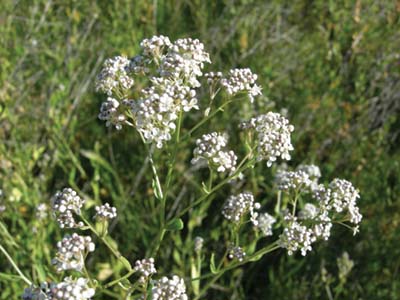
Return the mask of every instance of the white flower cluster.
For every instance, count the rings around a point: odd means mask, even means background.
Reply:
[[[261,88],[256,84],[257,76],[255,73],[254,75],[248,67],[243,69],[233,69],[229,71],[229,75],[225,78],[221,78],[221,84],[226,90],[229,95],[234,95],[240,92],[246,92],[249,97],[251,102],[254,102],[254,97],[261,94]]]
[[[256,228],[257,228],[266,236],[270,236],[273,234],[272,231],[273,224],[276,223],[276,218],[267,213],[262,213],[258,215]]]
[[[297,171],[301,171],[306,173],[312,181],[316,181],[317,182],[321,176],[321,172],[319,167],[315,165],[308,165],[300,164],[296,169]]]
[[[173,132],[176,128],[176,122],[180,114],[198,108],[195,88],[201,86],[197,78],[202,75],[202,70],[205,63],[210,63],[209,54],[204,51],[204,46],[199,40],[187,38],[179,39],[172,43],[167,36],[155,36],[151,38],[143,40],[141,44],[141,53],[129,61],[120,57],[108,60],[99,76],[97,84],[97,90],[102,91],[113,97],[102,104],[99,118],[106,121],[106,125],[115,125],[117,129],[121,129],[126,117],[124,110],[126,107],[130,109],[134,120],[134,125],[148,143],[155,143],[160,149],[166,141],[170,140]],[[137,76],[144,75],[147,86],[137,92],[138,98],[133,100],[126,99],[126,93],[114,93],[120,89],[127,90],[133,86],[134,80],[128,76]]]
[[[294,149],[291,143],[291,133],[294,129],[287,119],[278,113],[269,112],[252,119],[248,122],[241,124],[241,128],[246,129],[255,129],[258,141],[257,147],[258,155],[257,159],[260,161],[263,160],[267,160],[267,166],[270,167],[275,160],[279,157],[285,160],[290,160],[291,158],[289,152]]]
[[[187,300],[188,298],[186,291],[186,287],[184,281],[179,276],[174,275],[170,280],[166,277],[162,277],[161,279],[152,281],[153,285],[152,291],[153,300]]]
[[[75,222],[74,214],[80,215],[81,211],[80,211],[85,201],[77,195],[75,191],[70,188],[64,188],[60,193],[60,191],[55,194],[51,200],[53,212],[61,228],[76,228],[84,226],[83,222]]]
[[[121,130],[122,126],[126,119],[125,115],[119,111],[120,103],[115,99],[116,98],[108,97],[106,101],[101,104],[100,112],[98,116],[100,120],[106,121],[106,126],[108,127],[112,125],[114,125],[117,130]]]
[[[304,206],[304,207],[299,213],[299,219],[307,220],[307,219],[311,220],[316,218],[319,212],[319,210],[314,204],[310,203],[306,203]]]
[[[222,134],[215,132],[208,134],[204,134],[201,138],[196,141],[196,147],[193,153],[195,157],[191,160],[192,164],[196,164],[205,160],[206,160],[211,168],[215,168],[219,172],[226,172],[224,171],[234,172],[236,168],[237,157],[233,151],[226,150],[227,143],[228,139],[226,134]]]
[[[331,192],[332,201],[332,205],[336,212],[341,212],[347,209],[350,215],[350,222],[356,224],[361,223],[362,216],[359,212],[359,208],[357,206],[356,201],[360,196],[358,192],[349,181],[342,179],[334,179],[329,185]]]
[[[51,296],[48,298],[51,300],[90,300],[95,294],[95,289],[88,287],[88,279],[84,278],[79,278],[75,280],[69,277],[66,277],[63,282],[55,284],[50,290]]]
[[[136,260],[134,269],[135,271],[140,273],[141,275],[139,281],[143,283],[152,275],[156,273],[157,271],[154,264],[154,258],[150,258],[148,259]]]
[[[305,255],[307,251],[311,250],[311,244],[319,239],[329,240],[332,226],[332,219],[339,213],[346,211],[349,213],[350,217],[349,221],[357,225],[361,221],[362,217],[356,204],[356,201],[359,197],[359,193],[350,182],[340,179],[334,179],[327,188],[323,184],[317,185],[320,174],[319,169],[313,168],[297,168],[305,170],[314,170],[309,172],[314,174],[312,183],[315,185],[311,190],[311,196],[317,201],[316,205],[312,203],[306,203],[296,216],[289,213],[283,218],[286,220],[287,225],[280,237],[280,243],[281,247],[286,248],[290,254],[300,249],[302,254]],[[298,188],[305,185],[304,180],[300,180],[301,175],[297,181],[292,181],[284,187],[294,188]],[[305,173],[299,170],[294,172],[288,172],[284,171],[286,178],[289,173]],[[357,226],[353,232],[357,232]],[[308,174],[304,178],[308,178]]]
[[[289,192],[293,191],[297,192],[302,190],[306,190],[307,188],[311,186],[312,182],[310,179],[308,174],[303,171],[279,171],[276,175],[276,179],[275,179],[277,186],[278,189],[282,191]]]
[[[153,37],[149,39],[144,39],[140,44],[141,49],[142,47],[143,52],[143,56],[150,59],[150,58],[154,58],[159,59],[163,56],[164,51],[164,47],[166,49],[171,48],[172,44],[169,38],[165,36],[161,35],[159,36],[153,36]]]
[[[162,147],[163,143],[171,139],[171,134],[176,128],[176,121],[182,111],[188,112],[192,109],[198,109],[197,103],[196,92],[188,86],[184,84],[181,79],[172,80],[167,78],[151,78],[152,85],[150,88],[142,90],[142,99],[125,101],[124,103],[129,106],[135,119],[135,127],[142,133],[147,143],[155,142],[158,148]]]
[[[88,279],[83,278],[79,278],[75,280],[67,276],[62,283],[52,283],[48,284],[47,282],[42,283],[40,287],[31,286],[31,287],[25,289],[21,299],[25,300],[90,300],[95,294],[95,289],[88,287]]]
[[[95,244],[94,244],[89,236],[81,236],[76,233],[71,234],[73,235],[66,234],[62,240],[57,243],[58,250],[56,256],[52,261],[52,264],[55,265],[57,272],[61,272],[65,270],[74,270],[81,271],[84,266],[84,259],[88,252],[93,252],[95,248]]]
[[[249,192],[244,192],[237,195],[232,195],[228,198],[223,206],[222,211],[223,216],[230,221],[238,224],[246,213],[250,213],[250,218],[253,224],[256,226],[258,225],[258,214],[255,210],[260,209],[260,204],[254,201],[254,196]]]
[[[126,90],[131,88],[134,84],[134,80],[128,74],[130,62],[128,58],[121,56],[117,56],[112,58],[108,58],[104,63],[101,71],[97,78],[95,86],[96,90],[104,93],[110,96],[113,94],[118,94],[121,90]]]
[[[96,206],[95,209],[96,212],[95,217],[101,220],[108,220],[113,219],[117,217],[117,209],[114,207],[110,206],[110,204],[108,203],[104,203],[106,204],[100,206]]]
[[[241,247],[237,246],[230,246],[228,250],[228,255],[229,259],[235,259],[239,261],[240,262],[242,262],[246,256],[246,254],[244,250]]]
[[[295,217],[290,220],[280,236],[279,241],[280,246],[287,249],[289,255],[291,255],[295,252],[300,249],[303,256],[305,256],[307,252],[312,250],[311,244],[316,241],[316,237],[313,234],[312,230],[301,224],[297,221]]]

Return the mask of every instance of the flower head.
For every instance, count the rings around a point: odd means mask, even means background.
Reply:
[[[234,152],[226,149],[227,143],[227,135],[214,132],[212,133],[203,135],[201,138],[196,141],[196,147],[194,150],[194,157],[192,160],[192,164],[196,164],[200,162],[205,160],[211,168],[215,168],[219,172],[223,172],[227,171],[234,172],[236,168],[236,162],[237,158]]]
[[[74,214],[80,215],[82,207],[85,201],[73,190],[70,188],[64,188],[63,190],[56,193],[51,200],[53,212],[61,228],[75,228],[83,226],[83,222],[77,222],[74,217]]]
[[[153,296],[152,300],[187,300],[188,298],[186,291],[186,287],[183,279],[175,275],[170,279],[166,277],[162,277],[161,279],[153,281],[153,287],[152,292]]]
[[[95,244],[94,244],[89,236],[81,236],[75,233],[71,235],[65,235],[63,239],[57,243],[57,248],[58,250],[56,256],[52,261],[52,264],[56,266],[56,270],[59,272],[72,269],[79,271],[83,270],[84,264],[84,258],[88,252],[93,252],[95,248]]]

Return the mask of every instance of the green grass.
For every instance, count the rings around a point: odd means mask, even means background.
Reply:
[[[40,222],[35,217],[35,206],[48,201],[53,193],[64,186],[72,186],[90,199],[87,209],[98,203],[109,201],[122,212],[111,234],[119,249],[132,262],[149,254],[158,222],[151,212],[153,194],[150,165],[142,160],[146,150],[133,130],[110,131],[96,118],[103,96],[94,92],[93,82],[104,59],[118,54],[135,55],[143,38],[158,34],[168,35],[172,39],[183,37],[199,38],[205,45],[215,66],[225,71],[234,67],[249,67],[259,75],[259,82],[263,87],[263,98],[256,104],[259,111],[287,109],[289,119],[296,129],[293,138],[295,149],[291,166],[304,162],[319,164],[323,173],[323,183],[340,176],[351,181],[361,192],[360,207],[364,217],[358,236],[338,228],[327,243],[321,243],[306,257],[288,257],[283,250],[224,275],[207,299],[328,299],[326,285],[321,278],[321,269],[325,267],[332,277],[331,289],[338,299],[396,299],[400,297],[399,270],[400,258],[400,150],[400,4],[393,1],[250,1],[199,1],[54,1],[37,0],[33,1],[1,1],[0,9],[0,189],[4,190],[6,211],[0,215],[0,244],[7,249],[23,273],[35,282],[60,279],[50,264],[56,242],[64,234],[50,217]],[[218,253],[224,245],[219,243],[224,234],[214,219],[226,194],[216,194],[210,213],[196,212],[197,222],[187,224],[184,231],[171,234],[156,262],[161,274],[189,272],[188,255],[194,235],[210,236],[208,247]],[[0,299],[18,299],[26,284],[17,278],[14,269],[0,252]],[[234,132],[238,121],[251,115],[250,106],[234,106],[208,127]],[[89,268],[99,276],[105,276],[109,270],[122,275],[123,267],[110,259],[108,252],[99,245],[96,258],[90,261]],[[251,176],[265,185],[253,188],[263,203],[273,206],[271,172],[258,165]],[[346,250],[355,264],[344,286],[338,286],[336,259]],[[181,191],[187,202],[195,195],[198,187],[182,176],[174,176],[172,197],[176,199]],[[178,152],[177,171],[188,167],[194,142],[188,141],[186,149]],[[193,124],[195,116],[185,119],[185,129]],[[155,156],[156,161],[166,160],[165,151]],[[166,168],[159,164],[161,177],[165,180]]]

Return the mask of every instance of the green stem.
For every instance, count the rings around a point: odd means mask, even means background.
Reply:
[[[280,248],[279,244],[278,246],[278,241],[273,242],[269,247],[266,247],[260,250],[249,256],[241,262],[236,263],[228,266],[222,269],[217,273],[215,277],[208,282],[200,292],[198,296],[194,298],[194,300],[198,300],[224,273],[235,268],[245,264],[256,258],[260,256],[263,256]],[[210,273],[201,277],[192,279],[193,280],[199,280],[208,277],[210,277],[215,274]]]
[[[83,221],[94,234],[100,239],[113,254],[123,265],[128,271],[131,271],[132,269],[133,268],[129,265],[128,267],[127,261],[129,264],[129,262],[125,257],[121,255],[121,253],[117,250],[108,242],[106,238],[101,236],[96,230],[90,222],[84,218],[82,215],[80,216]]]
[[[223,186],[238,175],[241,172],[245,170],[251,166],[254,162],[253,160],[248,161],[245,165],[244,162],[247,158],[245,158],[234,173],[230,176],[221,181],[220,183],[215,186],[206,194],[202,196],[196,200],[187,207],[180,212],[176,217],[178,218],[182,216],[188,212],[191,209],[206,199],[212,194],[217,191]]]
[[[189,131],[189,132],[182,138],[185,139],[191,136],[193,133],[195,131],[211,119],[218,113],[221,111],[223,111],[223,108],[232,102],[234,100],[229,100],[225,102],[214,111],[206,117],[204,118],[190,130]]]
[[[16,271],[23,281],[24,280],[28,285],[32,285],[32,283],[22,272],[18,267],[12,258],[8,253],[5,248],[4,249],[2,245],[0,245],[0,249],[6,257],[10,263]]]
[[[104,286],[104,288],[108,288],[114,285],[119,283],[120,282],[125,279],[127,279],[137,271],[133,269],[126,274],[120,278],[110,282]]]

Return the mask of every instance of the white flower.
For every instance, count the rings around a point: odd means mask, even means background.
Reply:
[[[66,234],[61,241],[57,243],[57,248],[58,250],[56,256],[52,261],[52,264],[56,266],[57,272],[61,272],[65,270],[69,270],[71,269],[79,271],[83,270],[84,264],[84,259],[87,253],[94,251],[95,245],[89,236],[81,236],[75,233],[71,235]]]
[[[285,192],[298,191],[303,190],[311,186],[312,182],[310,179],[308,174],[302,171],[280,171],[278,172],[277,172],[275,181],[276,181],[278,189]]]
[[[222,134],[215,132],[208,134],[204,134],[201,138],[196,141],[196,147],[193,153],[195,157],[191,160],[192,164],[197,164],[204,160],[206,161],[211,168],[215,168],[219,172],[226,172],[224,171],[234,172],[236,169],[236,162],[237,158],[234,152],[226,149],[228,139],[226,134]]]
[[[55,300],[90,300],[95,294],[95,289],[87,287],[89,280],[85,278],[79,278],[75,280],[70,277],[66,277],[62,283],[53,284],[50,290],[50,298],[48,299]]]
[[[312,219],[316,218],[319,212],[319,210],[314,204],[310,203],[306,203],[304,206],[304,207],[299,213],[299,218],[303,220]]]
[[[362,216],[359,212],[359,208],[357,207],[356,200],[360,197],[359,193],[353,186],[349,181],[342,179],[335,178],[329,185],[330,190],[331,188],[332,205],[336,212],[340,212],[347,209],[350,215],[350,222],[356,224],[361,223]]]
[[[186,291],[186,287],[183,279],[179,278],[178,276],[174,275],[170,280],[166,277],[162,277],[161,279],[153,281],[153,286],[152,290],[153,300],[187,300],[188,298]]]
[[[125,101],[124,104],[129,106],[135,119],[135,125],[138,131],[142,133],[147,143],[151,143],[155,142],[158,148],[161,148],[165,142],[171,139],[172,134],[176,128],[176,121],[181,112],[187,112],[193,109],[198,109],[196,94],[194,90],[187,86],[180,80],[173,81],[162,77],[158,78],[151,78],[152,87],[142,90],[142,98],[137,100]]]
[[[254,196],[249,192],[244,192],[237,195],[231,195],[226,201],[223,206],[222,211],[223,216],[230,221],[238,224],[246,213],[250,213],[250,219],[255,226],[259,225],[258,224],[258,214],[255,210],[260,209],[260,204],[254,201]]]
[[[120,103],[115,99],[111,97],[108,97],[106,101],[102,103],[98,117],[101,120],[106,121],[106,126],[108,127],[112,125],[114,125],[117,130],[123,129],[122,128],[122,124],[125,122],[126,118],[124,114],[120,113],[119,109],[120,105]]]
[[[279,238],[279,243],[280,247],[287,249],[289,255],[292,255],[295,251],[301,250],[301,255],[305,256],[307,252],[312,250],[311,244],[315,242],[316,238],[313,233],[312,229],[306,227],[297,222],[296,218],[293,218],[288,224],[288,225],[283,231]]]
[[[83,222],[75,222],[74,214],[80,215],[81,211],[80,211],[85,201],[81,198],[79,196],[75,191],[70,188],[64,188],[60,193],[60,191],[55,194],[51,200],[53,212],[61,228],[75,228],[83,226]]]
[[[148,259],[136,260],[134,269],[135,271],[140,273],[141,275],[140,279],[139,279],[142,283],[146,282],[147,278],[156,273],[157,273],[157,271],[154,264],[154,258],[150,258]]]
[[[152,58],[158,58],[167,50],[172,46],[172,44],[168,37],[166,37],[162,35],[158,36],[153,36],[153,37],[149,39],[145,39],[140,43],[140,47],[141,47],[143,51],[143,55]]]
[[[274,217],[267,213],[263,213],[259,215],[257,219],[257,228],[262,231],[262,233],[266,236],[270,236],[273,234],[272,231],[272,227],[275,222],[276,224],[276,220]]]
[[[125,90],[129,89],[133,86],[134,80],[130,77],[128,73],[130,62],[128,58],[121,56],[115,56],[117,57],[110,58],[105,61],[103,65],[103,68],[97,78],[96,85],[96,90],[104,93],[110,96],[114,93],[116,93],[121,90]]]
[[[294,149],[291,143],[291,133],[295,128],[291,125],[290,125],[288,120],[278,113],[271,112],[259,116],[250,120],[249,122],[241,124],[241,128],[246,129],[255,129],[258,141],[257,149],[258,155],[257,159],[260,161],[263,160],[267,160],[267,166],[270,167],[275,160],[279,157],[285,160],[290,160],[291,158],[289,152]]]
[[[319,167],[315,165],[300,165],[295,169],[298,171],[302,171],[306,173],[309,177],[312,180],[317,182],[318,180],[321,176],[321,172]]]
[[[244,69],[233,69],[229,71],[229,75],[225,78],[221,78],[221,84],[226,90],[229,95],[234,95],[240,92],[247,92],[250,100],[252,102],[254,101],[254,97],[261,94],[261,88],[255,83],[257,79],[257,75],[252,73],[248,67]]]
[[[104,205],[98,206],[95,207],[96,213],[95,217],[99,219],[108,220],[116,218],[117,214],[117,210],[115,207],[111,207],[109,203],[105,203]]]

